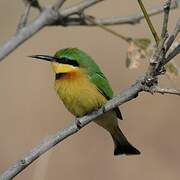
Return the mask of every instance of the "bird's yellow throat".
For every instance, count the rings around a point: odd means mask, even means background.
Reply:
[[[106,99],[98,90],[96,86],[92,83],[90,81],[87,74],[82,70],[78,67],[77,69],[66,74],[61,78],[56,80],[55,81],[55,88],[60,98],[63,102],[66,107],[70,112],[76,116],[82,116],[87,113],[91,111],[100,107],[105,104],[107,100]]]
[[[55,73],[67,73],[72,72],[77,70],[77,67],[71,66],[73,65],[65,64],[61,64],[54,62],[51,63],[52,68]]]

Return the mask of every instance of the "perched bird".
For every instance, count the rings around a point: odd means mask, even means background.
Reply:
[[[42,55],[35,55],[30,57],[43,60],[50,61],[53,70],[55,74],[55,88],[60,98],[63,102],[66,107],[71,113],[77,117],[81,117],[90,112],[103,106],[107,101],[113,97],[113,92],[111,87],[107,79],[98,66],[90,56],[81,50],[76,48],[65,48],[67,49],[62,49],[56,52],[54,56]],[[140,152],[128,142],[127,138],[124,136],[118,125],[118,118],[122,120],[122,116],[119,108],[116,108],[104,114],[98,118],[93,121],[104,128],[110,133],[113,139],[115,148],[114,151],[114,155],[126,154],[127,155],[140,154]]]

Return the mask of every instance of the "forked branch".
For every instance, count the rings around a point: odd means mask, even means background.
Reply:
[[[83,0],[79,3],[67,8],[63,9],[61,7],[65,2],[65,0],[57,0],[54,5],[51,6],[46,8],[42,7],[37,0],[25,0],[27,3],[32,2],[31,6],[36,8],[40,10],[40,12],[39,16],[34,19],[31,23],[27,24],[27,18],[29,14],[30,4],[26,11],[21,20],[20,25],[21,28],[18,28],[18,32],[3,44],[0,47],[0,61],[2,60],[8,55],[12,52],[23,43],[43,28],[47,26],[57,25],[62,26],[85,25],[83,26],[95,25],[87,21],[84,20],[79,17],[75,18],[76,17],[72,17],[72,15],[77,14],[81,14],[81,12],[94,5],[98,3],[104,1],[102,0]],[[140,22],[144,17],[144,16],[141,12],[130,16],[122,17],[100,18],[96,18],[95,20],[97,24],[108,25],[117,25],[130,24],[132,25]],[[149,16],[155,15],[163,12],[165,10],[161,7],[158,7],[148,11]],[[177,3],[172,3],[174,4],[170,8],[174,9],[178,7]]]

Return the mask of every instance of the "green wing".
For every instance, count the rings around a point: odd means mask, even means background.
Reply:
[[[107,79],[106,78],[103,74],[95,73],[92,75],[91,75],[90,79],[97,87],[100,92],[108,99],[112,98],[113,96],[113,92],[109,84]]]
[[[95,73],[90,76],[90,80],[94,83],[99,91],[105,96],[107,100],[111,99],[113,96],[113,91],[110,85],[109,84],[108,80],[106,78],[103,74],[104,73],[99,72],[101,73],[97,72],[99,73]],[[122,115],[119,108],[118,107],[114,109],[116,113],[118,118],[121,119],[122,119]]]

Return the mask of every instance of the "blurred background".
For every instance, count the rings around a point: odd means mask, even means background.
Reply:
[[[52,55],[59,49],[67,47],[77,47],[82,49],[92,56],[100,66],[108,78],[116,94],[119,93],[131,84],[139,77],[143,75],[147,67],[147,62],[143,61],[138,69],[128,70],[125,66],[126,55],[128,44],[120,39],[96,27],[75,27],[51,27],[45,28],[23,44],[0,63],[0,112],[1,116],[0,121],[0,173],[11,165],[44,139],[60,129],[69,125],[74,118],[66,109],[55,93],[53,84],[54,76],[48,63],[34,61],[26,56],[37,54],[47,54]],[[107,180],[111,179],[116,180],[122,179],[127,180],[133,179],[136,180],[158,180],[160,179],[167,180],[171,179],[178,180],[180,176],[179,166],[180,162],[180,130],[180,113],[179,115],[180,100],[178,96],[141,93],[139,97],[121,106],[121,109],[124,117],[124,121],[119,122],[122,129],[131,143],[137,147],[142,153],[140,156],[113,156],[113,143],[108,133],[93,123],[89,124],[78,133],[67,139],[42,156],[14,179],[19,180],[53,180],[57,179],[90,180],[102,179]],[[0,43],[2,44],[14,34],[21,15],[24,10],[24,6],[21,0],[12,1],[0,0]],[[100,3],[86,11],[91,15],[98,17],[123,16],[130,15],[140,11],[136,1],[128,0],[124,1],[112,0]],[[136,38],[144,37],[152,39],[152,36],[144,20],[140,24],[133,26],[129,25],[117,26],[111,28],[124,35]],[[175,87],[180,89],[179,76],[170,81],[166,76],[161,78],[160,85],[166,87]],[[179,9],[171,11],[169,29],[171,32],[180,13]],[[158,32],[160,32],[162,23],[162,15],[152,17],[152,20]],[[149,9],[156,6],[163,5],[161,0],[152,0],[150,1],[145,1],[145,6]],[[40,0],[41,4],[51,4],[55,1],[45,0]],[[35,17],[39,13],[35,10],[32,10],[33,14],[31,18]],[[76,2],[75,0],[69,0],[69,4]],[[180,64],[177,60],[180,57],[176,57],[175,61]]]

